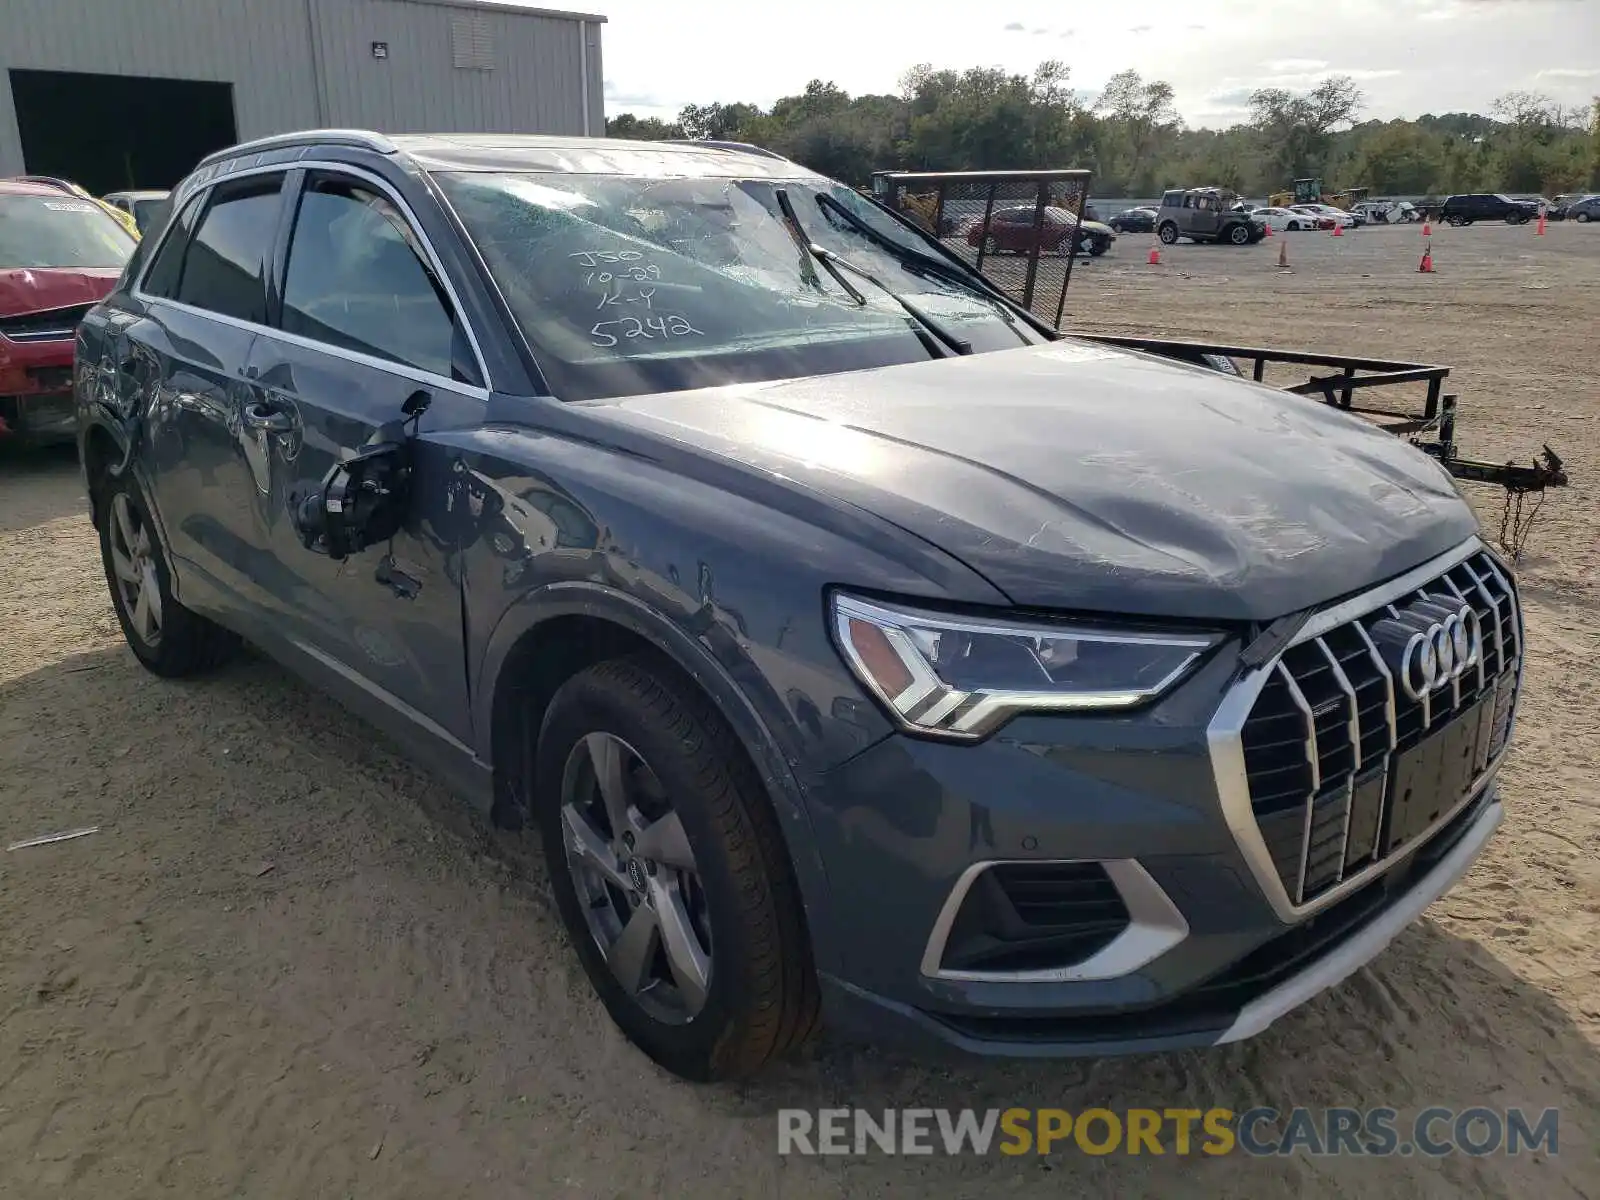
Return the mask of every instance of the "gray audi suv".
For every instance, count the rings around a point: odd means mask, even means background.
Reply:
[[[174,191],[167,221],[78,330],[74,383],[81,456],[112,605],[137,659],[164,677],[216,668],[245,639],[358,710],[505,827],[537,833],[572,948],[616,1023],[655,1061],[693,1080],[746,1075],[828,1027],[880,1043],[1016,1057],[1150,1051],[1246,1038],[1366,962],[1470,866],[1502,818],[1493,780],[1510,738],[1523,657],[1516,586],[1446,473],[1422,452],[1331,407],[1214,370],[1063,337],[1017,307],[931,238],[838,182],[739,146],[311,131],[216,153]]]

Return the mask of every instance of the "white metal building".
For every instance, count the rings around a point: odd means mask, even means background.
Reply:
[[[605,17],[485,0],[0,0],[0,177],[27,172],[71,177],[98,194],[119,188],[172,186],[204,154],[235,142],[278,132],[317,127],[369,128],[384,132],[532,132],[569,135],[604,134],[600,33]]]

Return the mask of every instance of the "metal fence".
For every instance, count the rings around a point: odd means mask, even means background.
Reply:
[[[1109,246],[1081,227],[1091,173],[1087,170],[1046,170],[1042,171],[878,172],[873,177],[873,194],[880,201],[937,236],[950,251],[962,257],[1023,306],[1060,326],[1073,263],[1079,254],[1099,255]]]

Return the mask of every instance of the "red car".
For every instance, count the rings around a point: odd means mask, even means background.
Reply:
[[[1035,240],[1036,208],[1034,204],[996,208],[991,215],[988,233],[984,233],[981,217],[973,220],[965,229],[964,238],[975,249],[981,244],[985,254],[992,255],[1003,252],[1028,253]],[[1047,206],[1037,236],[1040,249],[1045,253],[1065,254],[1078,224],[1076,215],[1062,207]],[[1112,228],[1087,217],[1076,237],[1077,250],[1096,256],[1103,254],[1117,238]]]
[[[0,437],[22,437],[31,441],[72,440],[76,434],[71,390],[75,332],[83,315],[112,289],[136,244],[135,239],[99,205],[45,185],[0,180]]]

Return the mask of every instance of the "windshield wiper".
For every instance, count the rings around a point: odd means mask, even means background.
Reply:
[[[891,288],[875,275],[807,238],[785,189],[777,188],[774,194],[792,234],[809,255],[820,261],[847,292],[861,304],[866,304],[864,296],[843,278],[842,271],[847,270],[870,283],[894,299],[917,323],[919,334],[932,353],[942,355],[952,352],[966,356],[974,352],[971,343],[955,334],[919,306]],[[948,350],[940,350],[928,337],[928,333]]]
[[[981,276],[970,277],[952,266],[897,242],[876,230],[828,194],[817,194],[818,205],[832,211],[853,228],[899,261],[904,269],[923,276],[932,276],[956,285],[993,303],[999,316],[1025,345],[1034,344],[1019,327],[1009,309],[1010,299]]]
[[[786,226],[801,253],[801,269],[806,281],[818,291],[823,291],[820,281],[811,263],[812,257],[821,261],[838,284],[860,306],[866,306],[866,297],[845,278],[823,249],[810,241],[800,223],[785,188],[776,188],[774,193]]]

